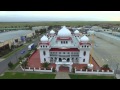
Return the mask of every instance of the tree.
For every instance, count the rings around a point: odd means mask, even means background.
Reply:
[[[8,67],[11,69],[13,67],[13,63],[11,61],[8,63]]]
[[[49,67],[50,63],[46,62],[45,61],[42,65],[42,67],[46,68],[47,69]]]
[[[26,67],[28,62],[26,61],[22,63],[22,67],[25,68]]]

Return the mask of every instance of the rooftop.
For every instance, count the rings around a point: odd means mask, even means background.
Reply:
[[[17,38],[21,36],[27,35],[28,33],[32,33],[34,31],[28,30],[19,30],[17,31],[12,31],[8,32],[0,33],[0,42],[4,42],[4,41],[12,39]]]

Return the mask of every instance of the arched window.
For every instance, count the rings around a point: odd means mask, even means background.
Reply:
[[[83,47],[83,46],[82,45],[82,47]]]
[[[46,52],[44,50],[43,53],[44,57],[46,54]]]
[[[46,45],[46,47],[47,47],[47,46]]]
[[[61,43],[62,45],[62,40]]]
[[[65,42],[68,43],[68,41]]]
[[[85,59],[83,59],[83,62],[85,62]]]
[[[85,56],[86,55],[86,51],[84,51],[83,55]]]
[[[46,58],[44,58],[44,62],[46,62]]]
[[[86,48],[86,45],[85,46]]]
[[[87,48],[89,47],[88,45]]]
[[[42,46],[41,45],[41,47],[42,47]]]

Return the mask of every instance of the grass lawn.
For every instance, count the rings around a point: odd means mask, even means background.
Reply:
[[[3,76],[0,76],[0,79],[54,79],[56,74],[45,74],[33,73],[29,73],[15,72],[5,72]]]
[[[114,76],[104,76],[92,75],[79,75],[69,74],[70,78],[73,79],[115,79]]]

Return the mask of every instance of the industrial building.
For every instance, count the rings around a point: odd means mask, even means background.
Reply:
[[[26,41],[22,39],[25,38],[30,37],[36,34],[34,33],[36,32],[29,30],[19,30],[17,31],[13,31],[2,33],[0,33],[0,47],[2,47],[7,44],[9,44],[9,47],[11,47],[11,45],[17,45],[20,41],[24,41],[24,42]]]

